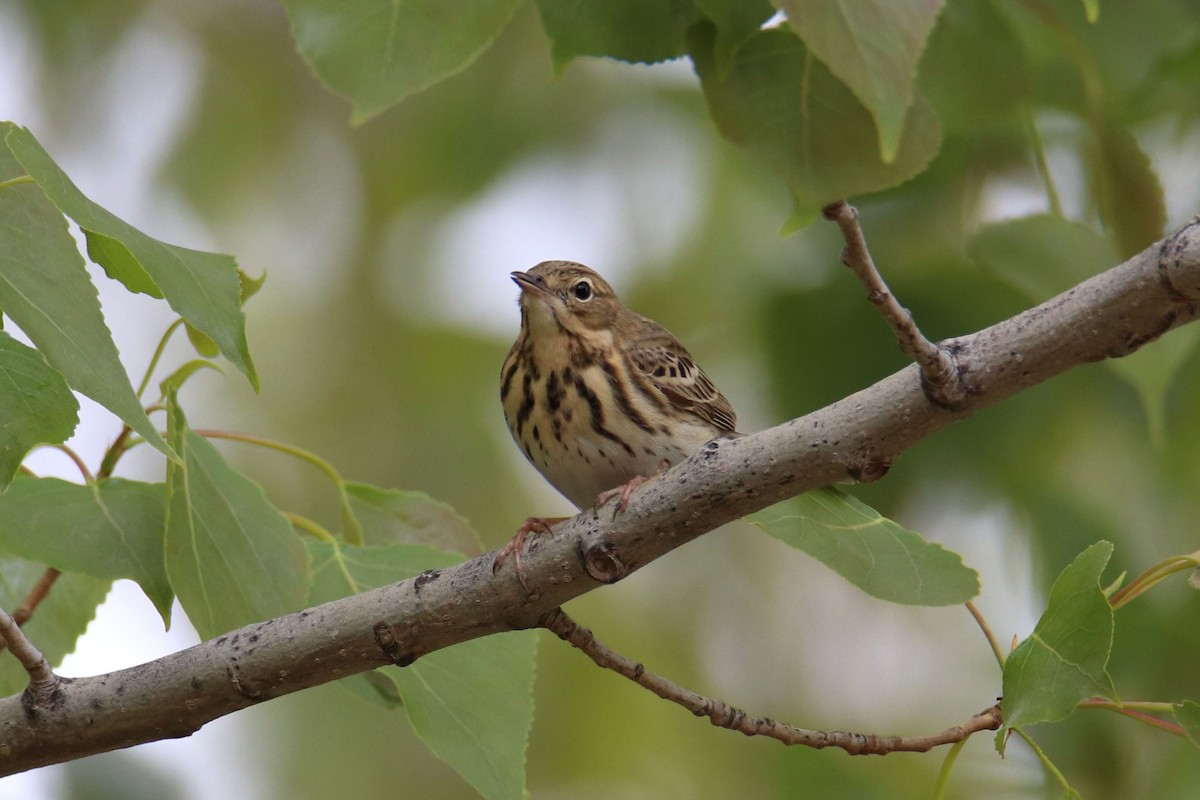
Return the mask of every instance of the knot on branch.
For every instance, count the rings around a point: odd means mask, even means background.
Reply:
[[[953,411],[962,409],[971,394],[963,378],[959,363],[957,346],[936,345],[922,357],[916,358],[920,368],[922,390],[928,399],[937,406]]]
[[[1165,289],[1173,301],[1190,305],[1200,301],[1200,241],[1200,217],[1199,215],[1162,242],[1159,248],[1159,278]]]
[[[386,657],[395,665],[401,667],[408,667],[422,654],[415,649],[405,648],[395,635],[390,625],[385,622],[378,622],[373,628],[373,636],[375,644]]]
[[[602,542],[581,553],[581,558],[585,571],[593,578],[599,582],[607,584],[615,583],[630,574],[632,568],[620,557],[616,548],[608,542]]]

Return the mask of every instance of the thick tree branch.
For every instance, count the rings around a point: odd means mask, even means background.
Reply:
[[[584,653],[600,667],[614,671],[664,699],[682,706],[697,716],[707,717],[714,726],[730,729],[751,736],[765,736],[789,745],[801,745],[816,749],[838,747],[853,755],[884,755],[894,752],[929,752],[933,747],[960,742],[980,730],[998,730],[1003,722],[998,704],[974,715],[962,724],[925,736],[885,736],[844,731],[821,731],[801,728],[764,717],[753,717],[721,701],[699,695],[645,669],[643,665],[624,656],[598,641],[589,629],[579,625],[559,608],[543,617],[542,626]]]
[[[874,480],[908,447],[959,420],[1075,366],[1128,353],[1200,314],[1200,221],[1195,220],[1163,242],[1031,310],[975,334],[942,343],[966,392],[953,409],[931,402],[923,388],[919,368],[914,364],[847,398],[804,417],[743,438],[714,440],[685,462],[639,488],[621,515],[584,512],[532,541],[524,560],[533,594],[526,594],[508,567],[492,575],[494,553],[400,583],[243,628],[156,661],[104,675],[61,682],[53,697],[39,701],[23,695],[0,700],[0,775],[157,739],[188,735],[212,719],[262,701],[389,663],[405,666],[425,653],[492,633],[536,626],[545,613],[601,584],[615,581],[709,530],[791,496],[850,477]]]

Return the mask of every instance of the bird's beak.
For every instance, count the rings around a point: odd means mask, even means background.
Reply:
[[[535,296],[544,296],[549,293],[548,289],[543,278],[521,271],[515,271],[510,274],[512,279],[524,293]]]

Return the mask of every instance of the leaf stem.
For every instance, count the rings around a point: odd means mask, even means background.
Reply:
[[[34,179],[30,176],[28,174],[16,177],[4,181],[0,181],[0,190],[13,186],[28,183],[34,183]]]
[[[977,623],[991,647],[1002,671],[1007,657],[996,639],[986,620],[973,601],[966,601],[965,606]]]
[[[953,744],[948,751],[940,769],[935,785],[933,800],[944,800],[946,791],[952,771],[958,757],[966,743],[966,738]]]
[[[1166,702],[1145,701],[1135,702],[1116,702],[1101,698],[1092,698],[1078,702],[1078,707],[1082,709],[1095,709],[1111,711],[1180,737],[1186,737],[1187,733],[1181,725],[1162,719],[1145,712],[1170,713],[1174,712],[1174,705]]]
[[[1049,773],[1054,776],[1066,796],[1072,796],[1073,790],[1066,778],[1035,741],[1021,728],[1009,728],[1023,739],[1035,754]]]
[[[65,444],[59,443],[54,444],[47,444],[46,447],[58,450],[68,456],[80,472],[85,483],[92,483],[95,479],[87,466],[82,459],[72,448]]]
[[[284,515],[293,526],[302,531],[325,543],[336,544],[337,538],[323,526],[311,519],[302,515],[293,512],[285,511],[281,511]]]
[[[1031,109],[1026,108],[1026,122],[1033,148],[1037,168],[1041,175],[1052,214],[1061,219],[1065,219],[1060,197],[1058,193],[1046,158],[1044,144],[1037,126]]]
[[[154,372],[163,354],[171,336],[185,322],[181,316],[169,325],[162,336],[153,354],[137,391],[137,397],[140,399],[147,388],[152,378]]]
[[[1200,551],[1192,554],[1167,558],[1153,565],[1124,586],[1113,593],[1109,600],[1111,607],[1115,610],[1127,604],[1163,580],[1175,573],[1194,569],[1200,566]]]
[[[247,434],[210,429],[194,429],[195,433],[206,438],[231,440],[263,447],[287,454],[313,465],[327,475],[335,485],[343,520],[343,537],[347,543],[354,545],[362,545],[364,541],[361,526],[355,518],[349,505],[349,498],[344,490],[345,481],[338,471],[327,461],[309,451],[281,442]]]
[[[327,461],[311,452],[289,444],[248,434],[212,429],[193,429],[196,434],[206,438],[236,441],[275,450],[292,456],[308,463],[325,473],[339,487],[345,481],[338,471]]]

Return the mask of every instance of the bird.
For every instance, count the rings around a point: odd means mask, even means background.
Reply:
[[[517,446],[545,479],[578,508],[597,507],[619,495],[614,514],[624,511],[635,488],[666,467],[687,459],[710,439],[738,435],[734,408],[679,341],[658,323],[623,306],[610,284],[589,267],[570,261],[544,261],[528,270],[510,273],[520,292],[521,329],[502,366],[500,396],[507,424]],[[547,531],[563,518],[529,517],[495,559],[494,572],[513,554],[516,575],[527,590],[521,554],[529,534]]]

